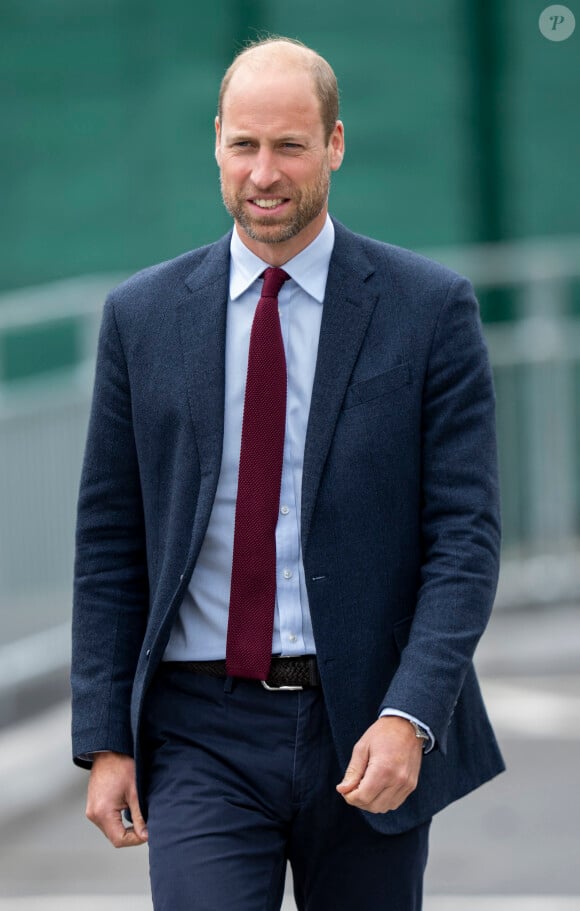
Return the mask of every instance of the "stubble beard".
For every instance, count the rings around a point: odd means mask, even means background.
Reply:
[[[327,201],[330,187],[330,170],[324,169],[320,174],[316,182],[300,191],[294,190],[291,197],[281,191],[280,198],[292,198],[295,205],[293,212],[283,216],[278,223],[268,216],[250,215],[245,207],[248,196],[259,197],[260,193],[235,192],[228,189],[222,177],[220,179],[222,197],[225,207],[234,220],[252,240],[264,243],[282,243],[296,236],[319,215]],[[271,193],[279,191],[272,189]]]

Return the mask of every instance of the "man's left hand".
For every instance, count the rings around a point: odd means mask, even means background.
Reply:
[[[420,771],[423,752],[423,741],[417,738],[410,722],[398,716],[383,716],[370,726],[354,747],[351,759],[342,782],[337,786],[337,790],[349,804],[373,813],[381,813],[397,809],[416,788]]]

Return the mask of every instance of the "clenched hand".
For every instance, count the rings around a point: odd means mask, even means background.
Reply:
[[[95,753],[89,781],[86,814],[87,818],[98,827],[115,847],[137,846],[147,841],[147,829],[138,803],[135,779],[135,765],[132,757],[112,752]],[[122,818],[122,813],[126,809],[130,810],[133,823],[132,827],[125,827]]]
[[[342,782],[337,786],[337,790],[349,804],[373,813],[381,813],[397,809],[416,788],[423,755],[422,741],[418,739],[409,720],[396,716],[386,716],[380,718],[369,728],[355,745],[351,759]]]

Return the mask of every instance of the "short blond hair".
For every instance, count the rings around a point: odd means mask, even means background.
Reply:
[[[224,99],[232,77],[244,59],[250,56],[257,49],[278,44],[301,49],[305,52],[304,59],[313,79],[315,91],[319,102],[321,116],[326,146],[329,141],[339,116],[339,92],[336,76],[330,64],[316,52],[298,40],[285,37],[269,36],[269,37],[248,43],[237,55],[225,73],[219,90],[217,115],[220,125],[222,121]]]

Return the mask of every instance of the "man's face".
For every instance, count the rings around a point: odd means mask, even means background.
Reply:
[[[224,100],[222,123],[216,122],[216,158],[220,167],[222,195],[226,207],[236,222],[241,237],[248,247],[268,262],[279,265],[295,255],[316,237],[324,224],[331,172],[341,165],[343,150],[343,130],[339,121],[326,146],[318,101],[310,73],[298,68],[256,70],[242,64],[233,75]]]

